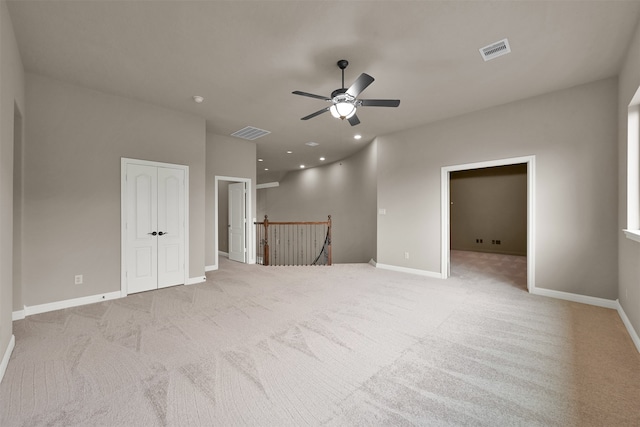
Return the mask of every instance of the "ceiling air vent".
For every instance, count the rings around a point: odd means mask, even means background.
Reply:
[[[484,61],[488,61],[511,52],[509,44],[507,38],[497,42],[479,49],[479,50]]]
[[[248,126],[231,134],[231,135],[236,137],[248,140],[255,140],[272,132],[261,129],[249,126]]]

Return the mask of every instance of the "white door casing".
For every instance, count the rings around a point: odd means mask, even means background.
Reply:
[[[186,267],[188,260],[188,166],[176,165],[122,158],[122,272],[121,295],[187,283]]]
[[[244,182],[230,184],[228,192],[229,226],[228,228],[229,232],[229,259],[240,262],[246,262],[246,190]]]

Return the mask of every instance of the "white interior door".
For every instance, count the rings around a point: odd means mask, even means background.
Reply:
[[[185,283],[185,200],[185,170],[134,164],[128,164],[126,174],[126,235],[125,256],[127,293],[140,292]]]
[[[157,220],[158,264],[158,288],[166,287],[184,283],[185,275],[185,249],[184,245],[185,239],[184,215],[185,217],[184,170],[159,167],[158,172]]]
[[[229,259],[241,262],[246,262],[246,200],[245,182],[236,183],[230,184],[228,192],[229,202],[228,206],[229,212],[228,218],[229,222],[229,250]]]
[[[157,167],[129,164],[127,168],[126,187],[127,206],[126,239],[126,263],[127,269],[126,273],[128,293],[141,292],[157,288],[158,281],[157,254],[157,235],[153,235],[154,230],[157,233]]]

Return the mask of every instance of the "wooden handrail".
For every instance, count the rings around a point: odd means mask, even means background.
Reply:
[[[268,224],[271,225],[319,225],[328,224],[329,222],[330,221],[314,222],[277,222],[269,221]],[[253,224],[263,224],[263,222],[256,222]]]

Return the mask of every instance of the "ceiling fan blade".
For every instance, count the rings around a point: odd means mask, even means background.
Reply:
[[[349,88],[346,93],[354,97],[356,97],[374,81],[375,79],[366,73],[362,73],[358,78]]]
[[[317,116],[328,111],[329,111],[330,107],[326,107],[309,115],[302,118],[300,119],[303,120],[307,120]]]
[[[347,119],[351,125],[351,126],[355,126],[359,124],[360,122],[360,121],[355,113],[353,116]]]
[[[309,97],[323,100],[327,101],[331,101],[331,99],[324,96],[317,95],[309,93],[298,91],[293,91],[292,94],[294,94]]]
[[[358,101],[361,106],[389,107],[398,107],[400,103],[400,100],[375,99],[362,99]]]

